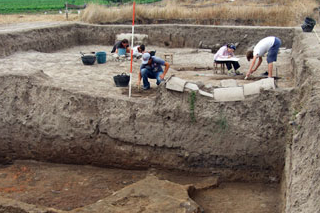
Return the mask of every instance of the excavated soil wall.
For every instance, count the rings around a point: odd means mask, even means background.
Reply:
[[[289,213],[306,212],[320,212],[320,188],[319,184],[320,178],[320,133],[319,129],[320,117],[320,111],[319,107],[320,99],[320,70],[319,65],[320,61],[319,54],[319,41],[314,33],[299,33],[294,39],[292,63],[293,64],[296,88],[296,99],[294,102],[294,112],[291,124],[293,136],[291,142],[287,145],[284,188],[286,189],[286,207],[285,212]]]
[[[230,180],[256,180],[279,181],[284,166],[286,142],[288,141],[288,125],[291,115],[292,90],[283,90],[265,91],[240,102],[215,102],[197,94],[194,109],[195,121],[190,118],[191,109],[189,93],[168,92],[164,87],[160,87],[156,99],[130,99],[126,97],[98,97],[65,90],[52,85],[46,75],[40,71],[36,71],[31,75],[14,75],[9,72],[0,75],[0,161],[4,162],[13,159],[31,159],[63,163],[88,164],[103,166],[113,166],[130,169],[156,167],[203,172],[215,172]],[[36,50],[46,52],[50,52],[77,45],[90,44],[113,44],[116,34],[130,32],[130,26],[102,26],[78,24],[71,24],[58,27],[43,28],[0,34],[1,56],[6,56],[18,51]],[[250,46],[266,35],[272,34],[283,38],[283,46],[291,48],[295,30],[291,28],[216,27],[200,26],[162,25],[160,26],[136,26],[136,33],[149,34],[149,44],[166,45],[173,47],[197,47],[200,41],[224,42],[239,38],[239,35],[244,35],[243,46]]]
[[[197,49],[201,41],[204,45],[213,45],[218,44],[222,45],[230,42],[239,43],[236,52],[237,54],[244,53],[248,47],[255,45],[261,38],[271,35],[281,37],[282,41],[282,47],[291,48],[294,35],[294,28],[260,27],[240,27],[236,26],[232,27],[214,26],[180,25],[139,25],[135,27],[135,33],[148,35],[148,45],[164,46],[174,48],[191,47]],[[38,28],[21,31],[17,31],[8,33],[0,33],[0,56],[6,56],[18,51],[36,50],[43,52],[50,52],[79,45],[87,45],[98,44],[113,45],[116,39],[116,34],[127,33],[131,33],[131,26],[125,25],[111,25],[105,26],[97,25],[75,24],[66,24],[59,26],[55,26],[44,28]]]

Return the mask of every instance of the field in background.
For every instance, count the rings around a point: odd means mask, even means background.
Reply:
[[[65,9],[65,3],[76,5],[94,4],[105,5],[123,4],[124,3],[133,2],[133,0],[1,0],[0,3],[0,14],[24,13],[28,12],[29,13],[33,13],[43,11],[57,11]],[[150,3],[155,2],[161,0],[136,0],[136,3]]]
[[[180,19],[194,20],[194,23],[201,23],[205,20],[210,20],[215,24],[225,24],[226,22],[230,24],[249,25],[272,26],[297,26],[307,16],[312,17],[318,20],[319,12],[314,10],[318,5],[316,0],[266,0],[209,0],[205,1],[189,0],[177,0],[175,1],[165,0],[155,5],[138,5],[136,8],[136,17],[137,21],[149,23],[154,23],[154,20],[182,20]],[[81,17],[82,21],[90,23],[113,23],[126,22],[131,21],[132,7],[127,5],[114,8],[114,7],[109,8],[99,7],[98,5],[92,4],[87,7]]]
[[[211,23],[218,25],[223,24],[253,25],[268,26],[296,26],[303,23],[304,18],[308,16],[318,20],[319,15],[318,10],[314,10],[318,5],[317,1],[313,0],[280,0],[276,1],[270,0],[222,0],[209,0],[205,1],[187,0],[180,0],[172,1],[168,0],[154,5],[138,5],[136,8],[136,18],[138,22],[143,23],[155,23],[154,20],[168,20],[194,20],[194,23],[203,23],[204,20],[211,20]],[[92,4],[87,7],[81,17],[82,21],[90,23],[111,23],[128,22],[131,20],[132,6],[123,6],[115,8],[105,8]]]
[[[136,7],[136,23],[157,23],[157,20],[161,20],[161,23],[184,23],[183,20],[198,24],[233,25],[276,26],[298,26],[302,24],[305,17],[310,17],[319,20],[319,13],[318,9],[320,0],[221,0],[164,0],[151,4],[138,4]],[[127,3],[122,5],[112,6],[101,6],[100,3],[91,3],[79,14],[69,14],[68,21],[81,21],[95,24],[126,23],[130,23],[132,19],[132,5]],[[27,15],[23,13],[15,15],[0,15],[0,24],[11,23],[37,21],[66,21],[66,14],[59,14],[57,10],[53,16],[52,13],[45,15],[43,12],[31,15]],[[20,2],[36,1],[40,2],[44,1],[59,2],[64,6],[64,1],[58,0],[0,0],[0,7],[5,2],[9,2],[22,1]],[[84,0],[69,0],[69,4],[75,3],[80,5],[84,3]],[[156,0],[136,0],[137,4],[139,2],[155,1]],[[110,0],[96,0],[94,1],[107,2]],[[126,2],[130,0],[124,0],[121,2]],[[112,0],[119,2],[121,0]]]

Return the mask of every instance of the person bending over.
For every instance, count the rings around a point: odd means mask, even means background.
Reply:
[[[118,53],[118,49],[126,49],[126,52],[129,53],[130,53],[129,43],[127,39],[123,39],[122,41],[119,41],[114,44],[116,45],[114,45],[112,50],[111,53]]]
[[[137,58],[140,58],[145,51],[145,45],[141,44],[141,45],[133,47],[133,56]]]
[[[268,52],[267,57],[268,69],[269,70],[263,74],[269,76],[267,77],[272,77],[273,66],[273,62],[277,61],[277,57],[281,44],[281,40],[278,38],[273,36],[269,36],[269,37],[264,38],[258,42],[255,46],[253,50],[247,51],[246,57],[249,62],[252,58],[253,59],[250,65],[249,70],[246,75],[245,79],[248,79],[249,76],[258,69],[262,62],[262,58],[264,54]],[[257,64],[256,65],[257,58],[258,60]]]

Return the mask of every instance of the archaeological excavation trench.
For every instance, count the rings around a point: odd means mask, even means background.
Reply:
[[[242,57],[243,73],[249,65],[244,59],[245,51],[265,36],[272,35],[282,38],[282,47],[277,64],[277,89],[263,90],[256,94],[245,95],[242,101],[221,101],[188,91],[180,92],[167,90],[165,85],[153,86],[149,92],[138,91],[134,82],[132,98],[127,95],[128,89],[115,87],[112,76],[128,71],[129,61],[117,61],[108,55],[117,35],[131,32],[131,27],[123,25],[112,25],[104,26],[73,23],[0,29],[0,92],[0,180],[0,212],[65,212],[173,212],[302,212],[316,212],[320,210],[319,187],[312,184],[319,181],[319,133],[318,129],[319,115],[319,51],[317,37],[312,33],[304,33],[298,28],[240,27],[226,27],[183,25],[141,25],[136,27],[135,33],[147,35],[147,48],[157,49],[158,56],[167,51],[174,52],[174,62],[169,73],[195,83],[211,92],[218,87],[221,77],[213,75],[211,70],[189,70],[193,67],[212,67],[212,53],[199,49],[199,45],[209,46],[233,42],[238,44],[236,54]],[[102,50],[107,51],[107,63],[102,65],[84,66],[80,60],[79,51],[97,51]],[[243,87],[249,82],[239,78],[235,80]],[[163,200],[155,195],[162,193],[170,197]],[[140,61],[134,61],[134,70],[139,70]],[[42,187],[42,193],[35,193],[37,187]]]

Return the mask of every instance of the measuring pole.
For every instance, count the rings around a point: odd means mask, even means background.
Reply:
[[[132,25],[132,32],[131,47],[131,56],[130,71],[130,75],[129,90],[129,99],[131,96],[131,89],[132,79],[132,75],[133,59],[133,50],[134,34],[134,28],[135,12],[135,0],[133,3],[133,10]]]

